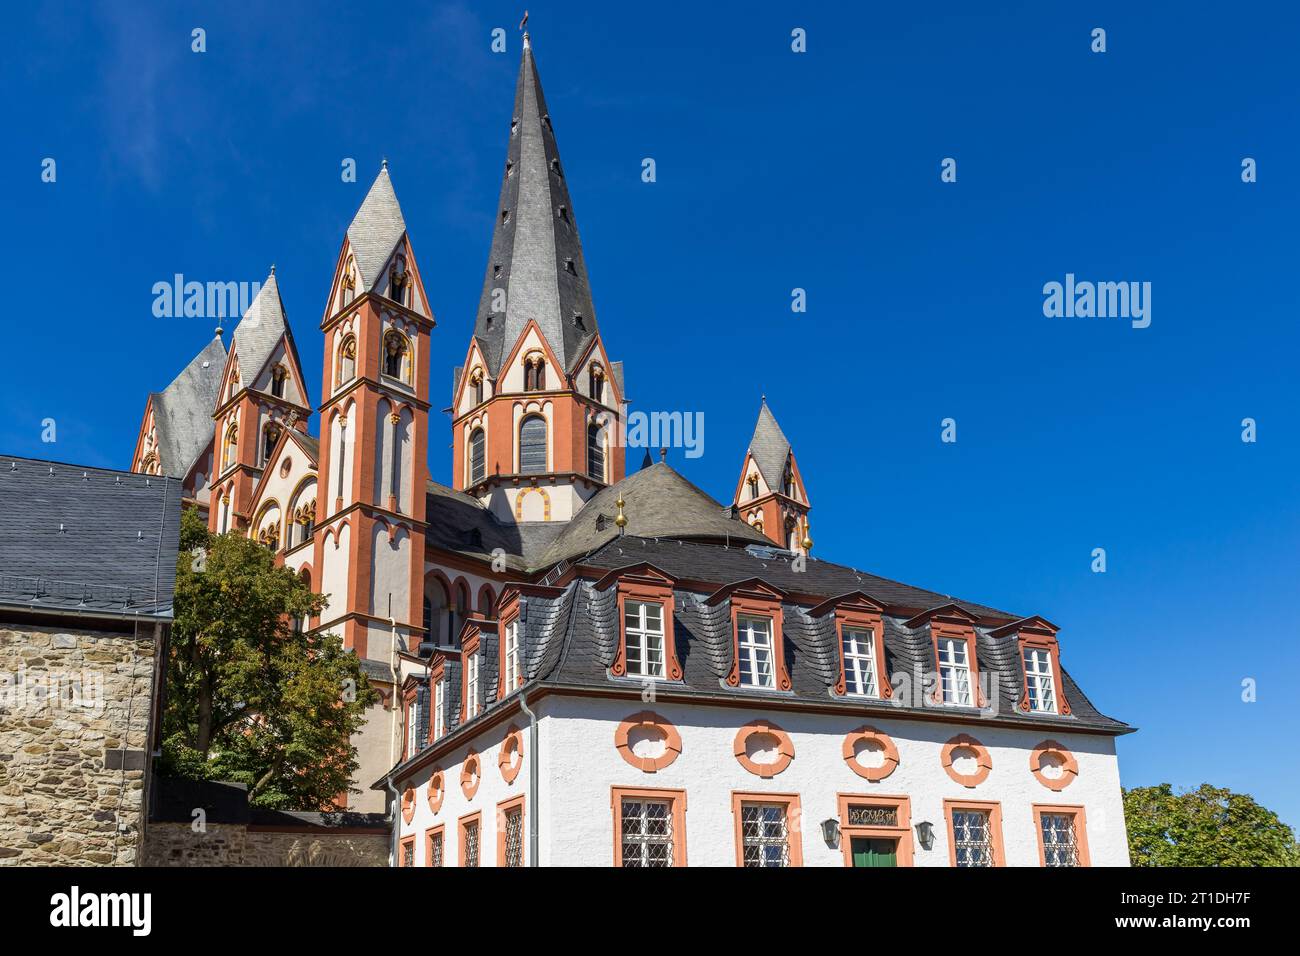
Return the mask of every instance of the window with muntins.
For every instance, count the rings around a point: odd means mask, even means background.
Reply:
[[[657,678],[662,679],[666,677],[664,646],[663,605],[656,603],[631,600],[625,600],[624,605],[624,619],[626,650],[626,672],[628,676]]]
[[[435,683],[433,726],[433,736],[435,740],[441,738],[445,733],[445,680],[441,679]]]
[[[868,630],[844,627],[842,631],[842,644],[845,674],[845,693],[852,696],[879,697],[876,676],[875,651],[874,635]]]
[[[504,694],[509,694],[518,686],[520,675],[520,662],[518,624],[517,620],[513,620],[506,625],[505,644],[505,677]]]
[[[1044,648],[1026,647],[1023,654],[1029,710],[1036,712],[1055,713],[1057,709],[1055,695],[1054,679],[1050,652]]]
[[[673,839],[673,815],[671,803],[667,800],[635,799],[624,797],[621,804],[621,828],[622,866],[628,868],[671,868],[674,862]]]
[[[475,652],[470,655],[467,665],[467,696],[466,707],[467,719],[471,719],[477,716],[479,712],[479,683],[480,679],[479,670],[479,655]]]
[[[737,643],[740,687],[774,688],[772,619],[752,616],[739,616],[737,620]]]
[[[789,867],[789,838],[786,806],[782,804],[742,803],[741,808],[742,859],[744,867]]]
[[[429,853],[429,858],[428,865],[432,867],[441,867],[444,865],[443,858],[443,834],[440,832],[433,834],[430,838],[428,847]]]
[[[951,638],[940,638],[937,642],[939,670],[943,703],[961,706],[973,706],[970,666],[968,656],[969,650],[967,640]]]

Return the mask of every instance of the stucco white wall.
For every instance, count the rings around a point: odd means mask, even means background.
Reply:
[[[731,795],[735,791],[799,794],[804,816],[802,847],[805,866],[842,866],[842,850],[828,848],[820,835],[820,821],[838,816],[838,794],[905,796],[911,799],[911,824],[926,820],[934,824],[935,838],[930,851],[915,845],[915,866],[949,866],[949,844],[943,802],[946,798],[1000,802],[1005,860],[1011,866],[1038,866],[1038,849],[1032,809],[1035,804],[1084,806],[1088,847],[1092,866],[1127,866],[1128,856],[1114,738],[1093,735],[1007,729],[923,721],[771,712],[662,703],[649,704],[551,696],[540,701],[540,863],[544,866],[605,866],[613,864],[612,786],[686,790],[686,846],[689,866],[734,866],[736,857]],[[402,833],[423,832],[436,822],[447,823],[447,862],[452,865],[456,818],[474,810],[484,811],[484,863],[495,861],[495,803],[527,791],[527,765],[512,786],[505,787],[496,766],[496,752],[505,729],[501,726],[475,741],[484,762],[484,783],[473,801],[466,801],[458,788],[463,747],[440,761],[447,776],[447,798],[435,819],[426,801],[427,771],[417,778],[417,815]],[[656,773],[644,773],[625,762],[614,746],[615,729],[624,718],[648,708],[675,724],[682,737],[683,751],[672,765]],[[791,735],[796,757],[787,769],[768,781],[745,770],[732,755],[737,728],[755,718],[769,718]],[[866,723],[891,736],[899,750],[900,766],[884,780],[873,784],[849,770],[840,754],[844,736]],[[961,732],[971,734],[990,750],[993,767],[988,779],[972,789],[956,783],[943,770],[940,754],[944,743]],[[1028,768],[1031,749],[1049,737],[1073,752],[1080,774],[1064,791],[1053,791],[1040,784]],[[423,845],[417,848],[417,864],[423,865]]]
[[[481,866],[495,866],[497,857],[497,803],[527,794],[529,774],[528,762],[531,758],[527,720],[517,716],[512,722],[523,732],[523,761],[512,784],[506,784],[498,765],[499,752],[511,720],[491,728],[437,760],[445,778],[445,797],[437,815],[430,810],[428,799],[428,782],[433,768],[424,769],[413,779],[416,795],[416,812],[410,824],[399,818],[401,837],[416,833],[415,866],[426,866],[425,832],[437,824],[444,824],[444,866],[458,866],[460,859],[459,818],[481,811],[480,862]],[[462,790],[460,778],[465,759],[471,749],[478,752],[482,774],[480,784],[473,798],[467,799]],[[525,866],[528,853],[528,829],[532,808],[526,800],[523,833]]]

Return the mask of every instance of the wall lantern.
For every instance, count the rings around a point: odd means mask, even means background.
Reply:
[[[832,849],[838,848],[840,844],[840,830],[839,821],[834,818],[828,818],[821,823],[821,829],[823,837],[828,847]]]
[[[922,821],[915,824],[915,829],[919,843],[924,850],[928,851],[933,847],[934,835],[933,825],[928,821]]]

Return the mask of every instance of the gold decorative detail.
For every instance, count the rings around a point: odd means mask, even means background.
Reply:
[[[400,420],[400,415],[394,411],[389,417],[390,423],[394,425],[399,424]]]
[[[620,495],[616,502],[619,512],[615,519],[615,524],[620,530],[626,527],[628,521],[624,513],[625,502],[621,495]]]

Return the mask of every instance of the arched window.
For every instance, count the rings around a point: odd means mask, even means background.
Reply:
[[[462,580],[456,588],[454,608],[450,617],[450,643],[454,646],[459,646],[461,628],[469,615],[470,607],[470,599],[467,586]]]
[[[355,296],[356,274],[354,259],[350,254],[345,265],[341,282],[341,304],[345,306],[353,301]]]
[[[401,332],[389,329],[384,338],[384,374],[405,381],[409,381],[410,353],[410,348],[406,338]]]
[[[587,435],[588,476],[599,481],[605,481],[605,456],[603,428],[594,421],[588,424]]]
[[[424,624],[430,641],[439,646],[450,646],[450,615],[449,598],[445,587],[437,577],[430,576],[426,581],[424,608]]]
[[[547,472],[547,427],[545,419],[539,415],[530,415],[521,422],[519,436],[519,470],[521,474],[540,474]]]
[[[226,435],[223,452],[223,468],[228,467],[234,463],[236,459],[238,438],[238,424],[232,423],[227,430]]]
[[[257,540],[271,551],[275,552],[279,550],[279,529],[277,520],[267,524],[259,531]]]
[[[483,380],[483,374],[481,369],[476,369],[471,373],[470,382],[473,392],[473,401],[476,406],[482,403],[484,397]]]
[[[495,599],[494,594],[490,586],[484,585],[479,594],[479,603],[478,612],[485,618],[490,620],[494,618],[494,611]]]
[[[545,361],[540,353],[532,353],[525,358],[525,391],[540,391],[545,389]]]
[[[758,497],[758,474],[751,474],[748,479],[749,493],[750,500]]]
[[[354,336],[348,335],[343,340],[339,349],[336,380],[336,387],[351,381],[356,375],[356,341]]]
[[[405,259],[401,256],[397,256],[390,271],[390,279],[389,298],[400,304],[406,304],[406,289],[408,282]]]
[[[263,464],[269,463],[270,459],[280,435],[280,426],[274,422],[270,422],[264,427],[263,432],[262,460]]]
[[[475,429],[471,434],[469,442],[470,484],[477,484],[485,478],[485,436],[482,429]]]
[[[272,369],[271,392],[274,397],[284,397],[285,388],[285,384],[288,374],[286,369],[282,365],[277,365]]]
[[[604,373],[599,364],[593,363],[589,369],[590,380],[589,385],[589,391],[593,400],[599,403],[603,403],[604,379]]]

